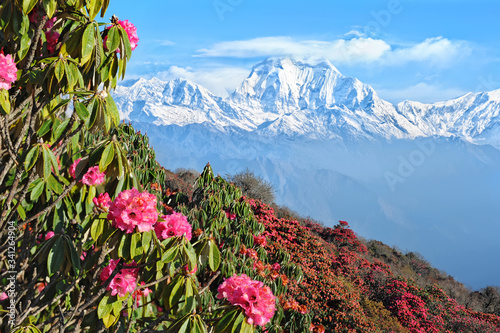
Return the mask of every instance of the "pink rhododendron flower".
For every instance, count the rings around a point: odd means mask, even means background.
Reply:
[[[89,168],[86,173],[82,178],[82,183],[86,185],[92,186],[93,185],[98,185],[104,182],[105,174],[100,172],[98,166],[94,166],[94,167]]]
[[[139,288],[134,292],[133,297],[136,301],[137,308],[138,307],[140,306],[140,302],[142,298],[143,297],[147,297],[152,291],[151,289],[147,288]],[[141,286],[144,285],[145,285],[145,282],[143,280],[140,284]]]
[[[226,211],[226,217],[231,220],[234,220],[236,218],[236,214],[232,213],[231,213],[228,211]]]
[[[261,245],[259,246],[263,247],[267,244],[266,237],[262,235],[260,236],[255,236],[254,234],[253,238],[254,240],[254,244]]]
[[[155,226],[155,232],[159,240],[163,240],[171,237],[175,237],[184,235],[187,240],[191,240],[192,236],[192,228],[188,221],[186,216],[185,216],[180,213],[174,212],[169,215],[163,215],[164,222],[158,222]]]
[[[55,234],[53,231],[48,231],[50,232],[47,232],[45,236],[45,240],[47,240],[53,237]]]
[[[2,301],[8,298],[8,297],[7,293],[3,292],[0,294],[0,301]]]
[[[52,30],[45,32],[45,33],[47,44],[47,51],[51,54],[55,53],[56,51],[56,47],[60,34],[60,33],[54,30]]]
[[[111,290],[111,295],[114,296],[118,294],[119,297],[123,297],[129,292],[133,292],[137,284],[138,268],[130,269],[132,268],[122,268],[113,278],[105,290]],[[111,259],[109,265],[102,270],[100,277],[101,281],[106,282],[104,281],[108,280],[118,265],[119,259]],[[135,261],[130,264],[126,264],[123,266],[134,266],[136,265]]]
[[[158,213],[156,209],[156,196],[147,192],[139,192],[137,189],[133,188],[134,189],[122,191],[112,203],[111,203],[109,208],[108,219],[112,221],[112,225],[127,233],[133,233],[136,227],[139,232],[146,232],[153,229],[153,225],[158,221]]]
[[[184,266],[184,270],[186,274],[191,275],[195,274],[197,271],[197,264],[195,264],[194,268],[191,270],[189,270],[189,266],[187,264]]]
[[[83,158],[77,158],[79,159],[75,160],[69,168],[69,172],[71,176],[75,179],[76,179],[76,168],[78,164],[81,160]]]
[[[16,64],[10,54],[4,55],[2,51],[0,54],[0,89],[10,89],[13,82],[17,81],[17,69]]]
[[[247,275],[243,274],[241,276],[235,275],[227,279],[219,286],[218,291],[217,298],[221,299],[226,298],[231,304],[239,306],[243,308],[249,324],[254,324],[259,326],[263,326],[268,323],[273,316],[275,311],[275,297],[270,288],[259,281],[251,280]]]
[[[108,193],[106,191],[105,193],[101,193],[96,197],[93,198],[93,202],[95,205],[97,207],[103,211],[108,211],[111,203],[111,200]]]
[[[277,271],[278,271],[282,268],[281,267],[279,263],[276,263],[272,265],[272,270]]]
[[[138,44],[139,39],[137,35],[137,28],[131,23],[127,20],[121,21],[123,20],[118,20],[117,23],[121,25],[126,32],[128,36],[132,52],[137,46],[137,42]],[[105,46],[107,39],[107,35],[104,40],[104,44]],[[108,26],[107,29],[109,29],[113,26]],[[120,51],[119,49],[115,50],[119,53]]]

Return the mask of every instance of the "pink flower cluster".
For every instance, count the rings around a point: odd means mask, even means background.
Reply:
[[[54,17],[48,20],[47,21],[44,27],[44,33],[46,38],[47,44],[47,51],[51,54],[56,52],[56,45],[60,36],[59,32],[53,29],[54,25],[58,18]],[[42,14],[42,11],[33,10],[29,15],[29,21],[36,24],[38,22],[39,18]],[[46,16],[42,16],[42,18]]]
[[[93,198],[93,202],[97,208],[98,207],[100,210],[104,211],[108,211],[111,203],[111,200],[108,193],[104,192],[106,193],[101,193],[96,197]]]
[[[89,168],[82,178],[81,182],[86,185],[90,186],[94,185],[98,185],[104,182],[105,174],[106,173],[101,173],[98,166],[94,166]],[[80,161],[81,161],[81,157],[80,159],[75,160],[69,168],[69,172],[72,177],[76,179],[76,168]]]
[[[151,289],[147,288],[140,288],[135,291],[133,295],[132,295],[136,302],[137,307],[139,307],[141,303],[141,299],[142,300],[148,297],[148,296],[152,291]],[[145,285],[145,282],[143,280],[140,284],[141,286]]]
[[[124,297],[128,292],[133,292],[137,284],[138,268],[122,268],[113,278],[105,290],[111,290],[111,295],[114,296],[118,294],[119,297]],[[107,281],[110,277],[118,265],[119,259],[111,259],[109,265],[105,267],[101,273],[100,278],[103,282]],[[136,265],[135,261],[130,264],[125,264],[125,266],[134,266]]]
[[[140,193],[137,189],[133,188],[134,189],[122,191],[112,203],[111,203],[109,208],[108,219],[111,220],[114,227],[118,228],[127,233],[133,233],[136,227],[139,232],[146,232],[153,229],[153,224],[154,226],[158,219],[158,213],[156,207],[157,200],[155,195],[145,192]]]
[[[250,324],[254,324],[260,326],[264,326],[270,321],[274,314],[275,310],[275,300],[276,298],[269,287],[264,285],[262,282],[250,279],[247,275],[243,274],[239,276],[235,274],[231,277],[225,280],[218,288],[218,293],[217,298],[220,299],[226,298],[231,304],[241,306],[245,311],[245,315],[248,317],[247,322]]]
[[[96,185],[98,185],[104,182],[105,174],[100,172],[99,170],[99,166],[94,166],[88,169],[88,170],[82,178],[82,183],[89,186]]]
[[[258,236],[253,235],[254,244],[260,245],[258,246],[265,247],[267,244],[266,237],[262,235]]]
[[[10,54],[4,55],[2,51],[0,54],[0,89],[5,89],[7,90],[11,88],[12,83],[17,80],[17,69],[16,64]]]
[[[73,162],[69,168],[69,172],[72,177],[76,179],[76,168],[79,163],[81,160],[81,158],[79,158]]]
[[[154,229],[158,239],[163,240],[172,237],[185,236],[187,240],[191,240],[192,236],[192,228],[187,219],[187,217],[178,212],[174,212],[169,215],[163,215],[162,218],[165,222],[159,222],[155,225]]]
[[[138,44],[139,39],[137,35],[137,28],[131,23],[127,20],[121,21],[123,20],[118,20],[117,23],[121,25],[127,34],[128,36],[132,52],[137,46],[137,42]],[[106,44],[107,36],[104,40],[104,44]],[[108,26],[107,29],[109,29],[113,26]],[[118,54],[120,51],[118,48],[117,50]]]

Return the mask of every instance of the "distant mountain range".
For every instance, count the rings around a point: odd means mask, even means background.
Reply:
[[[267,60],[256,65],[248,77],[235,92],[225,99],[214,95],[201,86],[183,79],[164,82],[154,78],[150,80],[141,79],[129,87],[118,87],[114,95],[122,113],[123,119],[142,122],[149,122],[159,125],[177,125],[202,124],[224,132],[229,127],[234,130],[252,132],[268,136],[307,137],[313,139],[329,139],[344,140],[381,138],[392,139],[423,137],[458,137],[473,144],[488,144],[500,149],[500,90],[475,94],[471,93],[448,101],[430,104],[407,101],[394,105],[379,98],[374,89],[356,79],[344,76],[328,61],[312,64],[286,58]]]
[[[403,250],[418,251],[433,264],[474,288],[500,284],[499,238],[500,230],[500,90],[475,94],[471,93],[449,101],[430,104],[407,101],[394,105],[381,99],[372,88],[356,79],[344,76],[329,62],[308,63],[286,58],[267,60],[256,65],[240,87],[226,98],[217,97],[201,86],[183,79],[164,82],[157,79],[141,79],[117,88],[113,95],[124,120],[131,121],[135,127],[148,133],[160,163],[171,170],[179,167],[201,169],[209,160],[215,172],[232,174],[249,168],[272,183],[276,190],[277,203],[331,226],[341,219],[347,221],[362,236],[398,246]]]

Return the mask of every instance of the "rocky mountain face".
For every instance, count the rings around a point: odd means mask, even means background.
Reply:
[[[340,141],[362,139],[393,139],[440,136],[445,137],[455,136],[474,144],[490,144],[500,149],[500,90],[463,96],[449,101],[430,104],[406,101],[395,106],[381,99],[371,87],[354,78],[345,77],[328,61],[312,64],[287,58],[283,59],[270,59],[255,66],[248,77],[235,92],[225,99],[216,96],[197,84],[181,79],[164,82],[154,78],[150,80],[141,79],[130,87],[118,87],[114,95],[122,113],[123,119],[134,121],[153,123],[157,125],[175,125],[204,124],[219,130],[230,127],[238,131],[254,132],[268,136],[307,137],[313,139],[336,139]]]
[[[405,250],[420,252],[431,263],[472,287],[500,284],[500,266],[491,264],[497,262],[500,245],[498,241],[500,208],[500,90],[467,95],[448,101],[430,104],[407,101],[394,105],[381,99],[373,89],[354,78],[345,77],[329,62],[307,63],[287,58],[267,60],[256,65],[235,92],[226,98],[216,96],[197,84],[181,79],[164,82],[157,79],[143,80],[117,88],[113,94],[123,119],[132,122],[136,128],[147,132],[161,164],[170,169],[182,167],[201,170],[208,161],[217,174],[234,174],[248,168],[272,183],[276,190],[277,203],[331,226],[344,219],[363,237],[376,239]]]

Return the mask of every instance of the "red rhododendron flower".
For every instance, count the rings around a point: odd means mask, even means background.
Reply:
[[[170,215],[163,215],[164,222],[159,222],[155,225],[154,229],[158,239],[163,240],[172,237],[185,236],[187,240],[191,240],[192,236],[192,228],[188,221],[187,222],[187,217],[178,212],[174,212]]]
[[[76,168],[78,164],[81,160],[83,158],[77,158],[79,159],[75,160],[69,168],[69,172],[71,176],[75,179],[76,179]]]
[[[158,213],[156,209],[156,196],[146,192],[139,192],[137,189],[133,188],[134,189],[122,191],[112,203],[111,203],[109,208],[108,219],[112,221],[113,226],[127,233],[133,233],[136,227],[139,232],[146,232],[153,229],[153,225],[158,221]]]
[[[118,20],[117,23],[123,27],[128,36],[132,52],[137,46],[137,42],[138,44],[139,39],[137,35],[137,28],[131,23],[127,20],[121,21],[123,20]],[[104,44],[106,44],[107,36],[104,40]],[[109,26],[105,29],[109,29],[113,26]],[[115,50],[119,53],[120,51],[119,49]]]
[[[262,247],[266,246],[267,243],[266,238],[266,237],[262,235],[258,236],[253,235],[254,243],[255,244],[260,245]]]
[[[95,166],[88,169],[88,170],[82,178],[82,183],[89,186],[96,185],[98,185],[104,182],[105,174],[99,171],[99,166]]]
[[[235,274],[231,278],[225,279],[223,283],[218,287],[218,291],[217,298],[221,299],[226,298],[231,304],[239,306],[244,309],[249,324],[254,324],[259,326],[263,326],[268,323],[273,316],[275,311],[275,297],[269,287],[264,285],[262,282],[250,279],[247,275],[243,274],[239,276]]]
[[[104,211],[108,211],[111,203],[111,200],[108,193],[106,191],[105,193],[101,193],[96,197],[93,198],[93,202],[95,205],[95,206]]]
[[[132,269],[128,268],[122,268],[113,278],[105,290],[111,290],[111,295],[114,296],[118,294],[119,297],[123,297],[129,292],[133,292],[137,284],[137,280],[139,268]],[[109,279],[113,272],[116,268],[119,261],[119,259],[111,259],[109,265],[102,270],[100,277],[101,281],[105,281]],[[136,265],[135,261],[130,264],[125,264],[125,266],[134,266]]]

